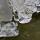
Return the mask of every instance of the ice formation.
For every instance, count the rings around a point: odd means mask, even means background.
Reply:
[[[19,31],[17,30],[18,22],[22,24],[29,23],[30,22],[32,18],[32,14],[35,12],[40,12],[40,0],[0,0],[0,37],[5,37],[14,36],[18,36],[19,35]]]
[[[0,24],[0,37],[8,37],[15,36],[13,37],[18,36],[19,32],[17,29],[17,27],[15,23],[13,22],[9,22],[11,23],[3,24],[5,23]]]
[[[30,22],[32,18],[32,14],[35,12],[40,12],[40,8],[39,10],[40,6],[39,7],[40,3],[40,0],[12,0],[13,4],[12,2],[13,6],[13,11],[17,10],[18,11],[18,15],[19,23],[25,24],[23,23],[29,23]]]
[[[0,0],[0,37],[9,37],[14,36],[14,37],[19,35],[19,30],[17,28],[18,25],[16,21],[14,21],[16,20],[12,21],[13,19],[12,18],[13,16],[12,11],[12,7],[9,2],[11,1],[5,0]]]

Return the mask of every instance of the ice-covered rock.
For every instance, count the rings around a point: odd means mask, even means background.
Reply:
[[[0,0],[0,37],[9,37],[14,36],[14,37],[19,35],[19,31],[17,29],[18,23],[14,20],[13,22],[12,19],[13,16],[12,11],[12,6],[10,2],[12,1],[6,0]],[[14,23],[14,21],[15,21],[15,22]]]
[[[5,37],[14,36],[18,36],[19,35],[19,31],[17,30],[18,22],[22,24],[29,23],[30,22],[32,18],[32,14],[35,12],[40,12],[40,0],[0,0],[0,37]],[[13,16],[13,20],[12,18]],[[12,13],[13,13],[13,14],[12,15]],[[5,24],[5,22],[6,22],[6,23]]]
[[[15,23],[13,22],[12,22],[5,24],[6,23],[1,23],[0,26],[0,37],[9,37],[14,36],[14,37],[19,35],[19,30],[18,32],[17,27]]]
[[[38,7],[39,5],[38,4],[40,4],[40,0],[12,0],[13,4],[12,6],[13,6],[13,11],[17,10],[18,11],[18,19],[19,19],[19,23],[29,23],[31,20],[32,19],[32,15],[34,12],[40,12],[39,7]],[[38,6],[37,6],[38,5]]]

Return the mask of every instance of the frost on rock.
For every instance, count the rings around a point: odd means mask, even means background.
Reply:
[[[40,6],[39,7],[40,0],[12,0],[13,4],[12,2],[13,6],[12,4],[13,8],[13,11],[17,10],[18,11],[18,15],[19,23],[24,23],[22,24],[26,23],[29,23],[30,22],[32,18],[32,14],[35,12],[40,12],[39,8]]]

